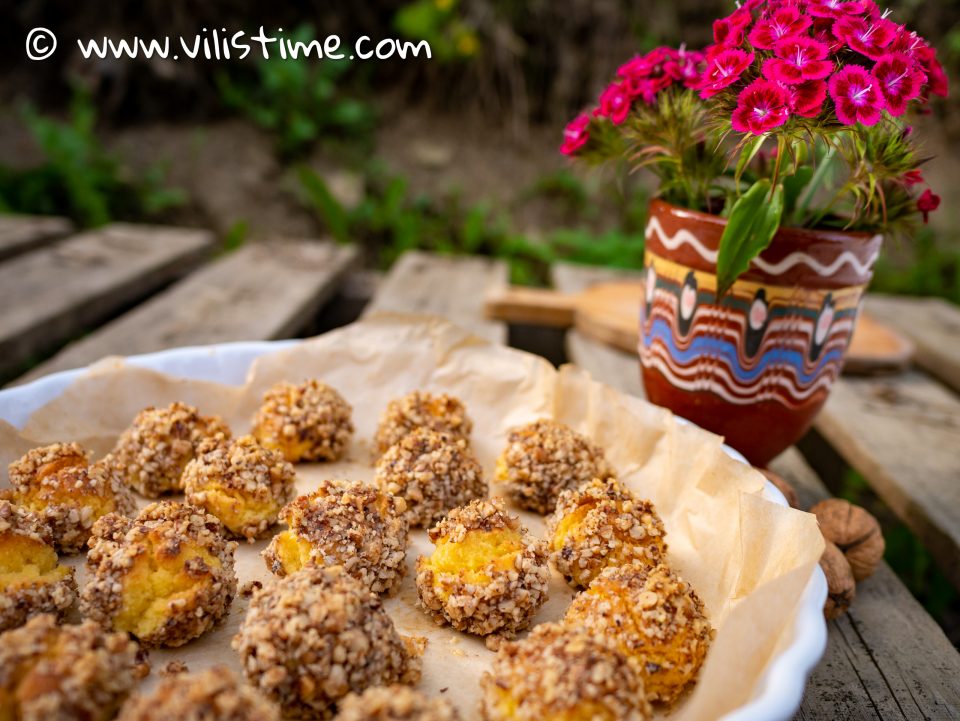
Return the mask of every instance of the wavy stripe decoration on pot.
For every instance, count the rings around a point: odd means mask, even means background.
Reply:
[[[656,200],[651,202],[646,234],[644,297],[641,308],[639,353],[649,399],[722,436],[756,465],[763,465],[802,436],[823,404],[842,367],[844,355],[855,324],[861,300],[883,241],[880,235],[782,228],[769,246],[721,299],[716,296],[716,259],[725,221],[716,216],[690,211]]]

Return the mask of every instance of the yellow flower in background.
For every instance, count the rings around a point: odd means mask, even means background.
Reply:
[[[475,54],[479,48],[479,43],[474,33],[470,32],[465,32],[456,38],[456,48],[460,55],[469,57]]]
[[[452,9],[454,4],[455,0],[435,0],[435,5],[438,10],[445,11]]]

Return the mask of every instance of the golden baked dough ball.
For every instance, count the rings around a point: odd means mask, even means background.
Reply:
[[[464,439],[469,443],[473,425],[462,402],[458,398],[444,393],[434,394],[424,391],[414,391],[400,398],[390,401],[380,420],[375,439],[378,451],[381,455],[407,435],[418,428],[424,428]]]
[[[196,673],[183,673],[162,678],[151,693],[133,695],[123,707],[116,721],[280,721],[281,715],[278,707],[240,679],[230,670],[223,666],[215,666]]]
[[[54,613],[61,616],[75,602],[77,589],[73,569],[59,564],[49,528],[38,515],[0,499],[0,632],[20,626],[33,616],[45,613]]]
[[[424,428],[417,428],[387,450],[377,462],[375,481],[386,494],[402,497],[406,501],[408,518],[413,527],[428,527],[439,521],[451,509],[487,495],[488,487],[480,465],[466,441],[462,438]]]
[[[254,592],[247,613],[233,642],[249,682],[267,697],[280,705],[285,718],[329,718],[333,712],[333,705],[350,692],[361,692],[369,687],[396,683],[413,684],[420,679],[422,646],[398,634],[380,599],[340,566],[325,567],[309,566],[289,576],[274,579]]]
[[[295,470],[279,453],[262,447],[251,434],[232,440],[219,434],[200,443],[195,456],[184,470],[183,479],[187,502],[216,516],[230,533],[251,541],[262,535],[277,522],[279,510],[294,497]]]
[[[297,385],[287,382],[276,383],[264,396],[262,404],[254,417],[252,433],[264,447],[277,451],[292,463],[328,461],[337,461],[344,455],[353,433],[352,407],[335,389],[317,380],[309,380]]]
[[[705,614],[703,603],[693,589],[665,565],[649,568],[639,563],[606,567],[584,592],[575,597],[564,618],[564,625],[606,635],[619,646],[620,650],[638,663],[648,700],[671,705],[695,680],[715,634]]]
[[[97,624],[89,621],[76,625],[58,626],[55,616],[47,614],[33,618],[23,626],[0,635],[0,721],[56,721],[74,719],[89,721],[109,721],[139,680],[149,671],[146,665],[139,659],[139,646],[124,633],[107,633]]]
[[[564,490],[576,488],[594,478],[614,477],[615,474],[605,459],[603,450],[564,424],[548,419],[542,419],[509,431],[507,445],[497,461],[495,482],[502,484],[507,495],[514,504],[523,509],[546,515],[554,510],[559,494]]]
[[[56,444],[34,449],[8,467],[11,488],[2,494],[17,505],[36,513],[49,525],[55,545],[65,553],[76,553],[84,550],[94,522],[105,514],[115,512],[128,516],[135,511],[134,498],[117,471],[107,463],[101,462],[89,466],[89,455],[76,443]]]
[[[148,407],[138,414],[129,428],[122,433],[110,455],[105,459],[118,469],[127,484],[148,498],[157,498],[164,494],[174,493],[183,491],[182,471],[194,456],[198,445],[203,439],[220,434],[230,438],[230,430],[222,419],[216,416],[202,416],[195,407],[176,401],[166,408]]]
[[[333,721],[460,721],[460,715],[452,704],[444,698],[432,698],[408,686],[394,684],[387,687],[375,687],[369,688],[361,694],[350,694],[338,703],[338,712]]]
[[[604,567],[638,561],[650,566],[658,565],[664,557],[667,547],[664,541],[665,532],[662,521],[650,501],[637,499],[614,478],[596,479],[575,489],[567,489],[560,494],[555,511],[547,521],[547,537],[554,565],[572,587],[581,588],[588,586]]]
[[[172,501],[159,501],[144,508],[134,520],[110,513],[95,523],[86,565],[89,581],[81,593],[81,613],[110,629],[132,633],[146,646],[179,646],[201,635],[226,615],[236,591],[234,563],[235,542],[224,540],[220,521],[201,509]]]
[[[481,711],[485,721],[625,721],[628,717],[637,721],[648,721],[653,713],[643,695],[643,686],[636,665],[604,637],[552,624],[540,624],[523,640],[502,644],[489,671],[481,679],[482,692]]]
[[[516,517],[506,513],[502,498],[476,500],[465,506],[453,510],[427,534],[436,547],[431,556],[418,558],[416,584],[421,605],[438,624],[448,623],[456,629],[483,636],[494,634],[509,637],[526,627],[547,598],[549,574],[546,545],[543,541],[531,537]]]
[[[406,569],[405,558],[408,534],[404,500],[387,495],[373,487],[358,481],[323,480],[314,492],[297,498],[281,511],[280,518],[290,528],[276,535],[262,554],[268,568],[276,575],[289,575],[308,565],[323,566],[340,565],[373,593],[393,593],[399,588]]]

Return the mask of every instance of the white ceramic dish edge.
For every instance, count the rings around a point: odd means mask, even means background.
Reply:
[[[803,593],[793,630],[793,640],[771,663],[764,676],[758,694],[745,705],[724,715],[720,721],[791,721],[800,704],[808,675],[821,658],[826,646],[827,632],[822,610],[827,592],[826,578],[818,566]],[[126,362],[180,377],[239,385],[243,383],[250,364],[259,356],[290,346],[299,341],[259,341],[179,348],[126,358]],[[57,372],[24,385],[0,391],[0,418],[20,429],[32,413],[62,393],[85,368]],[[767,481],[764,491],[765,498],[785,506],[787,501],[777,488]],[[724,449],[732,458],[745,463],[745,459],[734,449],[724,445]]]

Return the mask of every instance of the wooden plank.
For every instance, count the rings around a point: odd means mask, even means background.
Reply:
[[[68,219],[59,217],[20,215],[0,215],[0,261],[49,244],[73,231],[73,225]]]
[[[32,357],[52,350],[62,343],[185,273],[202,260],[214,244],[214,236],[207,231],[115,224],[98,230],[80,234],[49,247],[19,256],[0,266],[0,374],[11,371]]]
[[[356,248],[325,242],[305,240],[251,244],[217,260],[100,329],[69,346],[49,361],[32,370],[22,380],[27,380],[60,370],[83,366],[108,355],[134,355],[174,347],[246,340],[266,340],[291,337],[310,323],[320,308],[333,294],[344,276],[358,258]]]
[[[408,251],[396,262],[380,285],[374,298],[365,310],[364,316],[380,311],[431,314],[442,316],[493,342],[506,343],[508,329],[504,323],[485,319],[482,311],[487,293],[507,287],[508,271],[505,262],[486,258],[442,256],[418,251]]]
[[[934,621],[918,603],[885,563],[875,575],[858,586],[858,595],[850,614],[830,623],[826,655],[810,677],[803,703],[796,718],[805,721],[864,720],[899,721],[906,719],[956,719],[960,713],[960,689],[955,680],[960,677],[960,656]],[[629,393],[637,382],[636,356],[604,347],[569,330],[568,347],[570,359],[614,387]],[[826,489],[794,447],[778,457],[770,467],[795,485],[804,508],[829,495]],[[562,292],[576,292],[585,284],[604,279],[602,270],[566,265],[555,268],[554,282]]]
[[[960,391],[960,308],[945,300],[937,298],[915,298],[870,294],[866,298],[865,309],[876,318],[894,328],[913,342],[916,348],[914,357],[915,363],[955,389]]]
[[[864,379],[843,378],[835,384],[829,400],[815,421],[816,429],[850,465],[865,477],[873,489],[919,538],[954,585],[960,588],[960,428],[960,399],[945,387],[920,372],[913,371],[890,378]]]
[[[796,719],[806,721],[837,719],[865,720],[936,719],[960,719],[960,656],[937,624],[912,596],[886,563],[882,563],[876,574],[858,584],[856,599],[847,615],[828,624],[828,645],[824,658],[811,674],[804,699]],[[830,496],[827,489],[795,448],[791,448],[772,462],[771,468],[793,484],[804,508]]]

